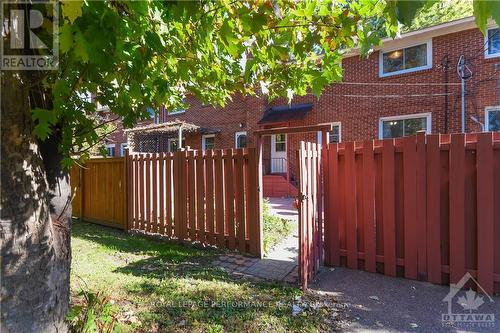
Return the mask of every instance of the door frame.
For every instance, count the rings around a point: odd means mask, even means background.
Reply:
[[[285,150],[282,152],[277,152],[276,149],[276,136],[284,133],[279,133],[271,135],[271,173],[286,173],[287,171],[288,165],[287,160],[288,162],[288,155],[287,157],[288,149],[288,139],[287,134],[284,134],[285,138]],[[277,158],[281,158],[285,160],[284,170],[279,170],[281,169],[277,168],[278,164],[273,163],[273,159],[279,159]]]

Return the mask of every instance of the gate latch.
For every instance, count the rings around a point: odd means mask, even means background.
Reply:
[[[303,201],[308,199],[307,195],[306,195],[302,193],[301,192],[298,196],[299,201]]]

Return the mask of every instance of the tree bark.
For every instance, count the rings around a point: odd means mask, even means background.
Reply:
[[[57,132],[40,145],[32,134],[33,125],[31,115],[31,109],[34,105],[30,98],[29,85],[30,77],[28,72],[2,71],[1,76],[1,196],[0,219],[1,251],[1,332],[67,332],[67,326],[64,320],[69,306],[69,282],[71,253],[70,249],[71,193],[69,182],[69,173],[61,168],[61,156],[58,151],[59,138]]]

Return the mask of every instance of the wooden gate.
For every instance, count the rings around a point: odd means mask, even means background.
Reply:
[[[309,143],[301,142],[298,153],[299,177],[299,276],[303,287],[305,290],[319,268],[322,260],[322,186],[321,150],[321,146],[314,143]]]
[[[74,166],[71,171],[71,184],[74,195],[72,207],[73,216],[81,218],[87,221],[105,225],[122,229],[126,229],[127,216],[126,207],[126,172],[125,159],[121,157],[119,158],[101,158],[91,159],[86,162],[83,168],[78,166]]]

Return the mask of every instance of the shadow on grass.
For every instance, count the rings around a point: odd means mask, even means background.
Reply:
[[[315,327],[317,321],[314,316],[306,317],[291,317],[291,305],[294,301],[294,297],[300,293],[299,289],[272,283],[262,282],[256,283],[243,279],[235,279],[218,267],[211,265],[214,257],[223,252],[211,249],[199,249],[194,247],[137,235],[129,235],[124,232],[106,227],[79,222],[75,222],[73,228],[73,237],[83,239],[103,247],[103,258],[111,252],[118,252],[129,259],[122,265],[109,270],[114,274],[134,275],[140,279],[121,287],[125,289],[129,298],[137,307],[141,321],[141,329],[145,331],[204,331],[208,332],[245,331],[250,332],[273,331],[307,331]],[[96,266],[100,259],[96,256]]]

